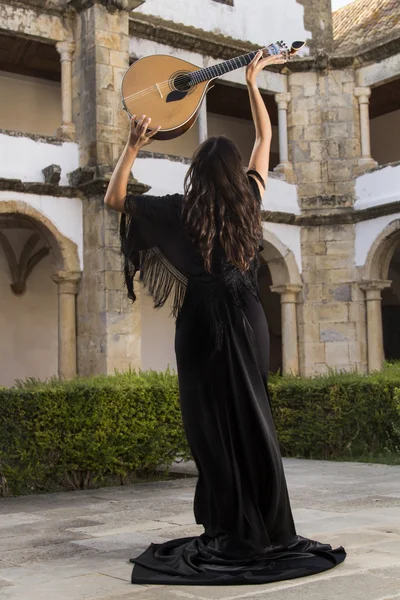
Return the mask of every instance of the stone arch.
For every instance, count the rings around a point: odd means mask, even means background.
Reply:
[[[395,219],[387,225],[375,239],[369,250],[365,264],[361,270],[363,281],[361,287],[364,291],[367,307],[367,332],[368,366],[370,372],[381,369],[385,358],[398,358],[398,346],[400,335],[400,314],[398,302],[400,297],[400,286],[398,256],[400,245],[400,219]]]
[[[385,317],[382,301],[385,297],[392,283],[389,279],[389,269],[396,250],[400,247],[400,219],[395,219],[386,226],[374,240],[370,248],[364,265],[360,270],[362,278],[361,288],[365,293],[367,320],[367,334],[368,368],[369,372],[381,370],[385,358],[384,341],[384,329],[392,333],[398,329],[394,323],[388,321]]]
[[[268,266],[271,273],[272,281],[274,286],[278,286],[291,284],[298,285],[302,285],[300,273],[293,251],[288,248],[275,234],[265,228],[263,231],[264,249],[261,254],[262,258]]]
[[[302,286],[300,272],[293,252],[271,231],[264,229],[263,233],[264,249],[261,253],[262,265],[260,272],[262,274],[263,264],[267,266],[269,273],[265,273],[264,286],[260,278],[260,297],[268,318],[268,310],[272,311],[273,323],[269,322],[271,342],[271,358],[275,355],[281,363],[279,368],[285,373],[299,374],[299,358],[297,312],[297,298]],[[269,289],[280,295],[280,307],[275,294],[271,297],[268,292],[262,290],[267,284],[269,279]],[[275,370],[276,366],[271,364],[272,369]],[[276,332],[271,326],[275,324]]]
[[[22,201],[2,201],[0,203],[0,217],[18,217],[18,219],[28,220],[32,227],[38,231],[43,237],[51,249],[53,254],[55,271],[62,271],[72,273],[78,273],[81,271],[78,253],[78,249],[75,243],[61,234],[53,222],[42,213],[27,203]]]
[[[76,333],[76,303],[77,285],[81,277],[81,271],[77,245],[61,233],[51,220],[38,210],[24,201],[0,201],[0,229],[2,224],[7,225],[7,221],[13,221],[15,226],[28,222],[30,227],[43,238],[51,250],[53,274],[52,278],[58,286],[58,373],[61,378],[73,378],[77,372]]]
[[[374,241],[368,253],[366,261],[362,271],[362,278],[368,281],[383,280],[387,280],[389,271],[389,267],[395,251],[400,245],[400,219],[396,219],[387,225]]]

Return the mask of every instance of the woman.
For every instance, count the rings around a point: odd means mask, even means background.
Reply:
[[[112,177],[104,200],[108,206],[123,213],[121,220],[122,247],[125,258],[125,275],[129,296],[134,300],[133,279],[137,270],[159,307],[169,300],[177,320],[175,341],[182,415],[186,434],[199,474],[194,503],[195,521],[204,526],[205,532],[200,536],[151,545],[140,557],[133,559],[132,583],[217,585],[226,584],[263,583],[304,576],[330,569],[345,559],[344,551],[296,535],[267,389],[269,349],[268,325],[257,292],[258,254],[262,238],[261,199],[268,175],[271,129],[269,117],[256,83],[257,74],[267,65],[283,61],[280,56],[263,59],[260,51],[247,69],[247,82],[256,136],[249,169],[245,174],[239,152],[231,141],[223,137],[210,138],[196,151],[185,181],[185,195],[126,197],[128,178],[139,149],[149,143],[157,130],[146,132],[151,120],[142,116],[136,126],[133,119],[129,140]]]

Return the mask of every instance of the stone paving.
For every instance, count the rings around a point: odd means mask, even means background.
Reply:
[[[192,509],[195,478],[123,487],[16,498],[0,499],[0,598],[6,600],[175,600],[183,599],[202,600],[214,599],[233,600],[247,599],[266,600],[400,600],[400,467],[390,466],[289,459],[284,461],[298,533],[334,545],[344,545],[349,555],[345,563],[324,574],[290,581],[258,586],[217,587],[169,586],[134,586],[130,584],[131,566],[127,560],[142,551],[149,543],[196,534],[202,530],[194,524]],[[193,470],[190,464],[184,468],[188,471]]]

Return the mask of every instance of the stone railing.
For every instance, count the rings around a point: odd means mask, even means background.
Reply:
[[[155,195],[163,195],[183,192],[184,180],[188,168],[191,163],[190,159],[181,157],[147,151],[139,152],[139,156],[134,166],[133,173],[137,180],[151,187],[148,193]],[[263,209],[269,211],[274,211],[296,215],[300,214],[300,210],[297,195],[296,186],[288,183],[282,179],[282,175],[275,173],[270,173],[267,189],[263,199]]]
[[[359,210],[392,203],[400,201],[400,162],[397,162],[381,166],[370,170],[366,173],[358,177],[356,181],[356,196],[355,209]]]
[[[50,182],[62,185],[69,185],[67,174],[77,169],[79,163],[77,143],[64,141],[54,137],[4,130],[0,130],[0,178],[9,179],[16,179],[26,182],[44,182],[48,176]],[[59,166],[45,175],[42,170],[51,165]]]

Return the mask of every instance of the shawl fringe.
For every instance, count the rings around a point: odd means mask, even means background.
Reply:
[[[123,267],[125,282],[129,298],[135,303],[134,281],[136,274],[140,271],[140,280],[148,290],[154,301],[155,309],[164,306],[168,299],[172,297],[172,315],[177,318],[182,307],[185,296],[188,279],[180,273],[166,258],[157,246],[139,250],[133,248],[129,240],[136,237],[142,249],[145,245],[138,234],[134,229],[135,224],[131,216],[123,213],[121,217],[120,228],[121,251],[124,260]]]
[[[227,304],[233,304],[242,310],[246,308],[249,295],[257,296],[258,290],[258,279],[257,275],[259,264],[258,257],[254,260],[248,271],[244,273],[234,266],[227,264],[222,265],[220,274],[206,274],[188,279],[170,263],[158,247],[152,247],[139,250],[133,249],[128,239],[132,236],[138,238],[138,232],[133,231],[134,223],[129,215],[123,214],[121,220],[120,227],[121,249],[124,259],[123,269],[129,298],[134,302],[136,298],[134,290],[134,280],[136,273],[140,272],[140,280],[148,290],[154,301],[155,308],[163,307],[170,298],[172,309],[171,313],[179,323],[181,312],[187,293],[191,295],[186,305],[192,316],[209,328],[214,338],[216,350],[222,350],[223,343]],[[144,244],[139,240],[143,249]]]
[[[169,262],[158,248],[154,247],[140,252],[140,280],[148,290],[154,301],[155,309],[164,306],[168,299],[171,298],[172,308],[172,315],[177,319],[184,301],[185,297],[188,280]]]

